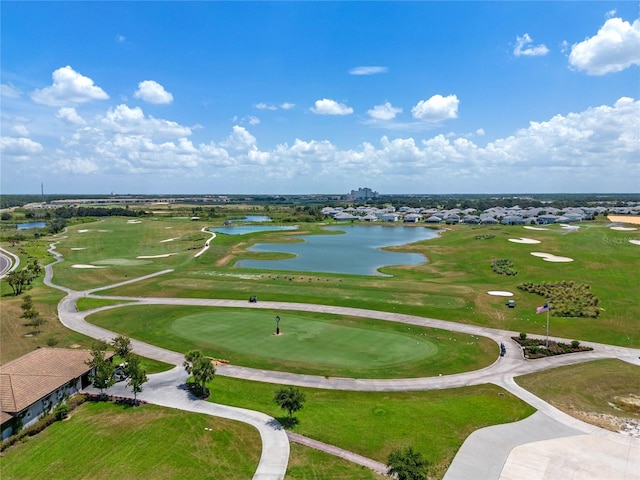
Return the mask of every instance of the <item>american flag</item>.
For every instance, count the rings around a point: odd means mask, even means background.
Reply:
[[[544,313],[549,311],[549,304],[547,303],[546,302],[543,306],[537,307],[536,312],[536,314]]]

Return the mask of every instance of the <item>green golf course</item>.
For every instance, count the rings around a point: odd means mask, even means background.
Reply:
[[[487,338],[376,320],[306,312],[279,312],[268,310],[142,305],[107,310],[88,316],[89,322],[174,351],[202,350],[207,355],[228,360],[231,364],[264,369],[329,376],[364,378],[392,378],[417,377],[462,372],[487,366],[495,360],[498,349],[496,343]],[[276,316],[280,317],[280,334],[276,335]]]

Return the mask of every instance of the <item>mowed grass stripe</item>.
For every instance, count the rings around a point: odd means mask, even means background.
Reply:
[[[324,320],[311,319],[288,313],[280,322],[280,336],[275,335],[275,320],[261,311],[234,310],[218,315],[206,313],[182,317],[173,322],[172,330],[184,338],[194,341],[207,341],[214,345],[223,345],[226,349],[236,352],[251,352],[257,358],[275,358],[287,361],[310,362],[331,366],[363,367],[367,368],[390,367],[403,362],[410,362],[435,355],[439,348],[425,337],[417,337],[396,332],[375,330],[343,325],[333,322],[328,318]]]

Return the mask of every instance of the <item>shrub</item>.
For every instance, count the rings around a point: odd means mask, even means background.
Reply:
[[[527,334],[524,332],[522,332],[519,334],[519,338],[522,340],[526,340],[527,338]]]
[[[65,419],[70,411],[70,406],[65,403],[60,403],[55,407],[54,412],[55,419],[59,421]]]
[[[590,286],[586,284],[577,284],[571,281],[562,281],[558,282],[544,282],[537,284],[529,282],[518,285],[518,288],[529,293],[535,293],[549,300],[551,307],[551,311],[554,316],[563,317],[580,317],[597,318],[600,312],[599,300],[590,290]]]
[[[496,273],[503,275],[514,276],[519,273],[513,268],[514,266],[513,262],[507,259],[494,259],[491,263],[492,270]]]
[[[576,340],[573,340],[571,343],[571,347],[575,349],[576,349],[580,346],[580,342]]]

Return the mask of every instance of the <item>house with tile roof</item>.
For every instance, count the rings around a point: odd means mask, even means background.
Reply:
[[[49,412],[65,398],[73,395],[90,384],[91,368],[85,363],[93,358],[89,350],[49,348],[39,348],[0,367],[0,415],[2,439],[6,439],[21,427],[26,427],[35,422],[44,414]],[[106,351],[105,358],[111,359],[115,353]]]

